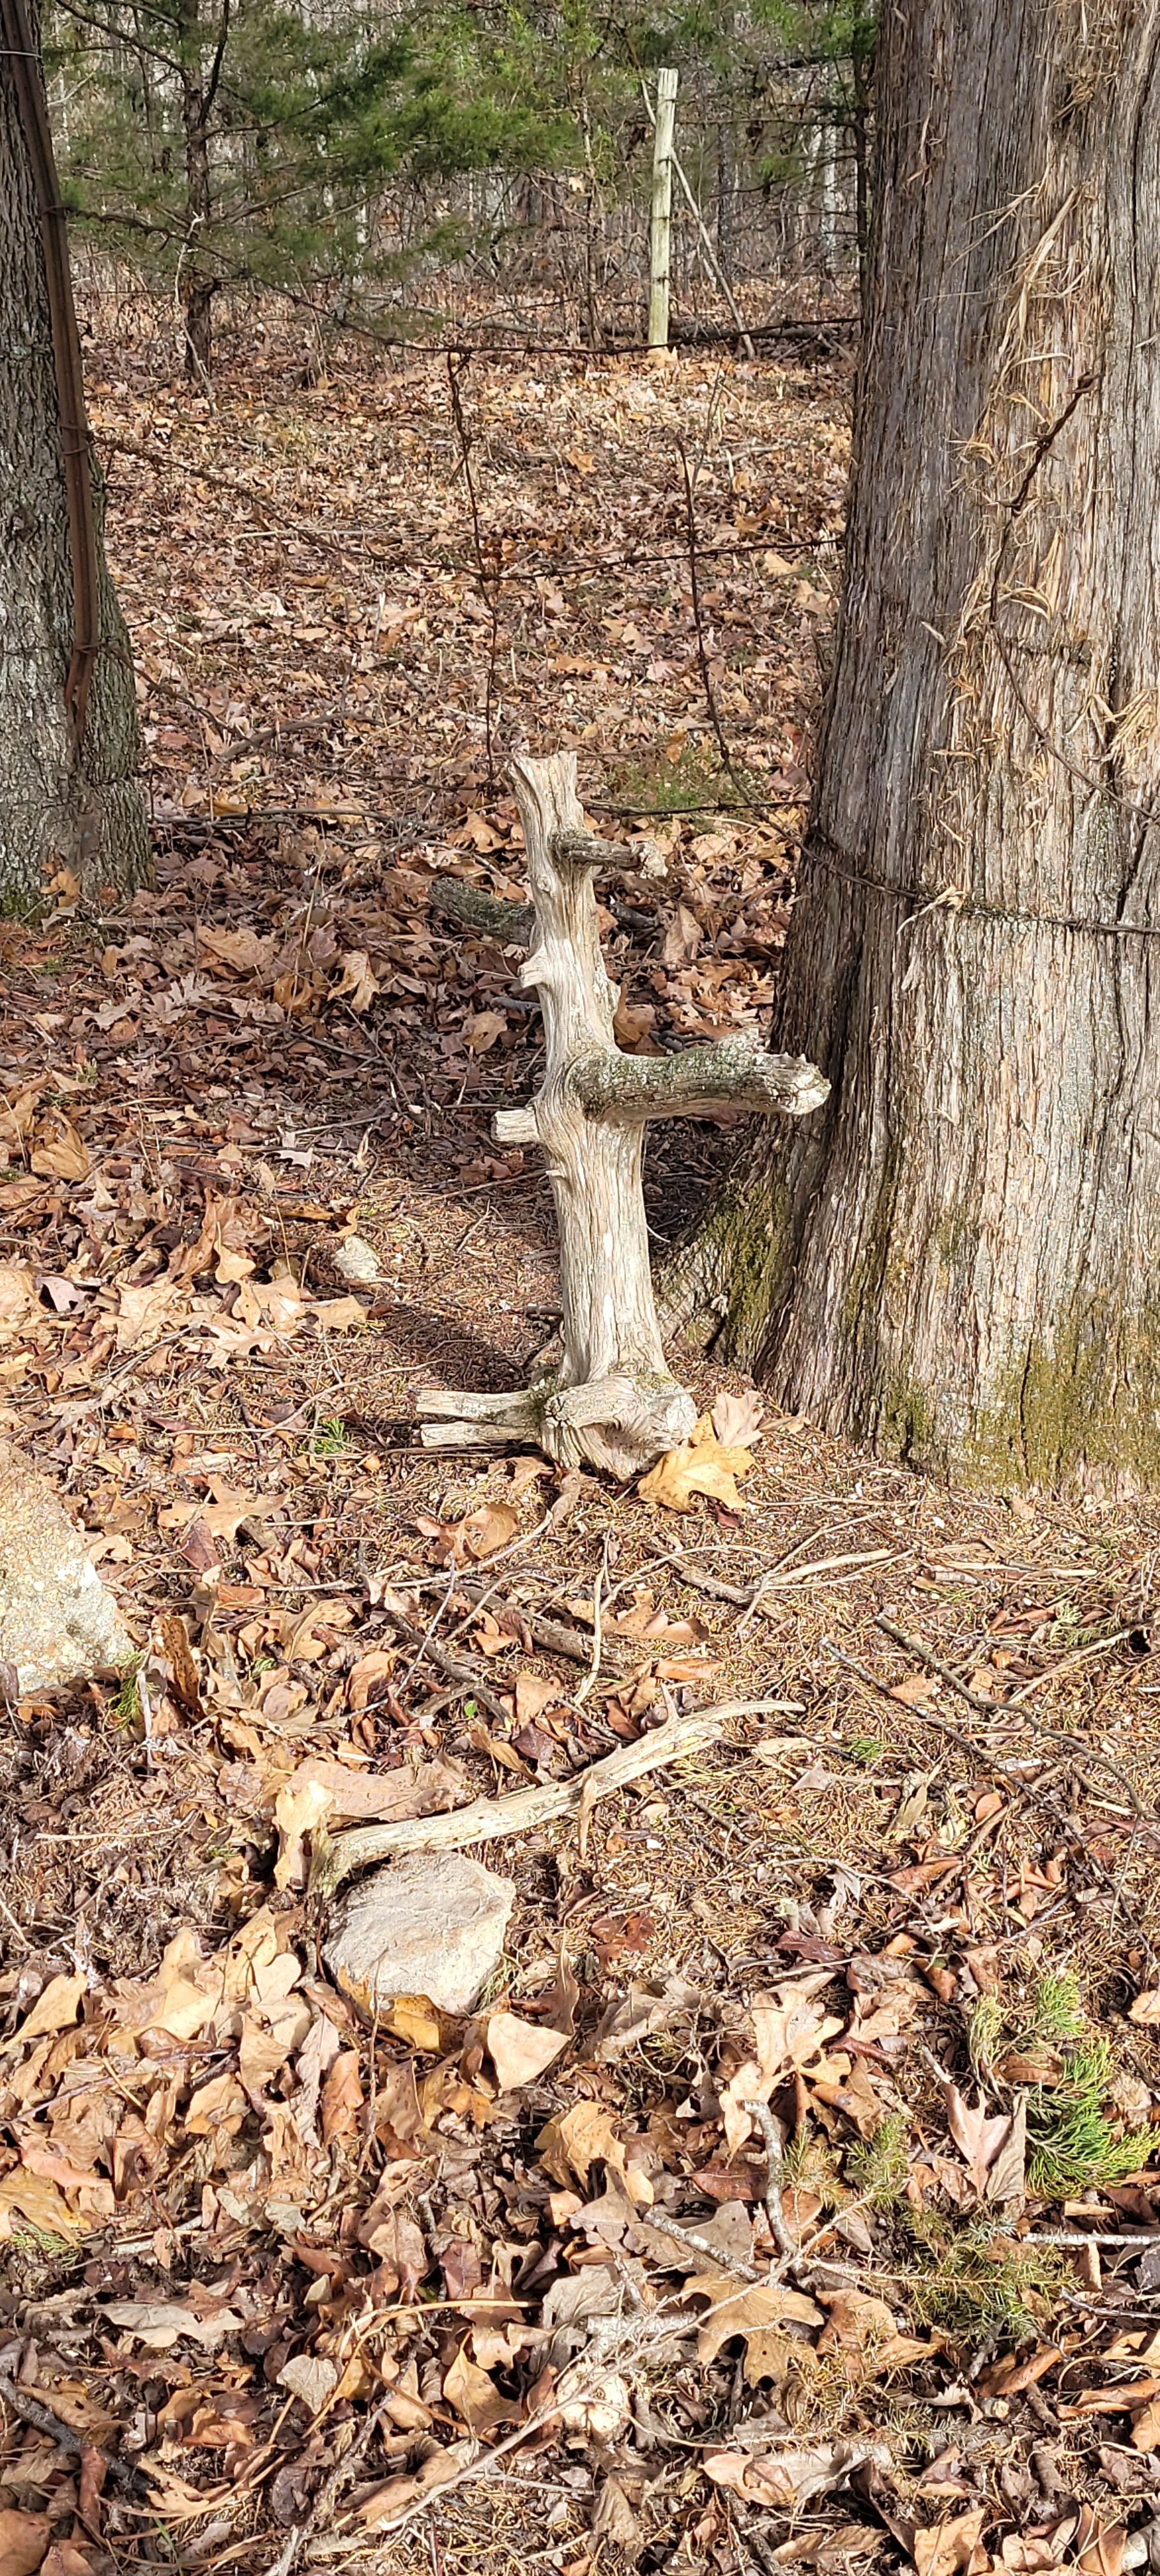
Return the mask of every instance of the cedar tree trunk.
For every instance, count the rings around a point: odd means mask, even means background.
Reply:
[[[775,1044],[809,1055],[832,1080],[831,1102],[808,1126],[757,1133],[748,1166],[711,1215],[692,1263],[724,1318],[724,1345],[753,1364],[784,1405],[893,1454],[988,1481],[1123,1488],[1160,1483],[1160,700],[1160,0],[906,0],[882,12],[868,328],[861,373],[845,589]]]
[[[148,874],[148,842],[139,779],[139,738],[129,641],[102,554],[99,488],[95,484],[95,555],[88,587],[93,604],[91,675],[80,725],[65,701],[79,636],[60,401],[53,349],[40,192],[25,124],[18,108],[11,49],[0,60],[0,468],[0,912],[34,911],[54,862],[65,861],[91,899],[104,887],[131,888]]]

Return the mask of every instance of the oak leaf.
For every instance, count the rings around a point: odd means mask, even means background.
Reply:
[[[744,2451],[713,2453],[704,2460],[704,2470],[714,2483],[758,2505],[787,2511],[841,2488],[868,2460],[882,2465],[888,2458],[884,2445],[838,2440],[814,2445],[787,2446],[764,2453]]]
[[[737,2334],[745,2337],[788,2319],[799,2324],[821,2327],[825,2322],[823,2311],[806,2294],[779,2283],[741,2284],[734,2274],[709,2267],[694,2271],[686,2281],[686,2295],[705,2295],[711,2304],[698,2332],[698,2359],[705,2364],[714,2360],[724,2343]]]
[[[87,1981],[83,1974],[70,1975],[60,1974],[50,1979],[18,2029],[3,2045],[4,2054],[22,2046],[25,2041],[47,2035],[55,2035],[74,2024]]]
[[[723,1390],[717,1395],[711,1410],[711,1421],[716,1438],[725,1446],[752,1446],[760,1436],[762,1424],[765,1420],[765,1410],[754,1389],[747,1389],[739,1396]]]
[[[698,1420],[688,1442],[666,1453],[638,1483],[638,1496],[661,1507],[682,1512],[694,1508],[695,1497],[701,1493],[735,1511],[743,1509],[735,1478],[746,1475],[753,1462],[748,1446],[725,1446],[716,1438],[708,1415]]]
[[[617,2174],[630,2197],[643,2207],[651,2207],[654,2196],[651,2185],[639,2165],[629,2165],[626,2146],[620,2139],[607,2112],[587,2098],[576,2103],[568,2112],[555,2116],[538,2135],[536,2144],[545,2168],[563,2188],[575,2177],[586,2190],[592,2165],[600,2161]]]
[[[465,2342],[447,2372],[443,2382],[443,2395],[473,2434],[484,2435],[521,2412],[518,2405],[504,2398],[496,2388],[489,2375],[470,2359]]]
[[[989,2170],[1011,2134],[1012,2122],[1010,2115],[989,2115],[984,2098],[981,2093],[973,2106],[968,2103],[955,2084],[948,2084],[945,2096],[948,2124],[952,2138],[966,2160],[974,2186],[981,2197],[987,2192]]]
[[[84,1179],[90,1171],[90,1160],[84,1141],[71,1121],[59,1110],[49,1110],[44,1117],[37,1146],[29,1159],[32,1173],[70,1183]]]

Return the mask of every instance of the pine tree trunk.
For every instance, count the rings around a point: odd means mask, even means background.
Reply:
[[[97,487],[96,645],[81,743],[64,698],[74,647],[74,588],[60,414],[38,200],[27,138],[19,113],[10,60],[0,59],[0,190],[4,243],[0,276],[0,911],[19,914],[35,910],[55,862],[68,864],[91,899],[104,887],[130,888],[148,873],[148,842],[139,779],[139,737],[130,645],[100,545],[100,491]]]
[[[712,1215],[698,1247],[702,1287],[720,1293],[727,1345],[756,1365],[784,1404],[895,1454],[998,1482],[1160,1485],[1160,1065],[1160,733],[1156,511],[1160,408],[1160,0],[1057,0],[910,0],[882,13],[870,294],[844,601],[785,975],[779,1045],[811,1055],[834,1085],[828,1109],[803,1128],[757,1137],[748,1170]]]

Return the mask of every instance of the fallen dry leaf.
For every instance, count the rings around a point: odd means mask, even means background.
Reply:
[[[0,2239],[12,2237],[14,2214],[43,2235],[68,2242],[86,2232],[86,2222],[72,2211],[54,2183],[45,2177],[19,2167],[0,2178]]]
[[[286,2388],[307,2407],[312,2416],[317,2415],[327,2403],[338,2384],[339,2372],[334,2362],[322,2356],[299,2354],[285,2362],[277,2375],[277,2384]]]
[[[245,2320],[226,2305],[211,2316],[201,2318],[191,2308],[175,2301],[125,2301],[110,2302],[100,2311],[105,2319],[129,2332],[149,2350],[168,2350],[183,2336],[211,2352],[230,2335],[239,2332]]]
[[[602,2482],[591,2519],[591,2529],[597,2540],[605,2539],[633,2565],[643,2553],[645,2538],[641,2525],[620,2481],[614,2475],[606,2475]]]
[[[30,1168],[33,1173],[72,1183],[85,1179],[91,1166],[88,1151],[78,1131],[61,1110],[49,1109],[45,1113],[39,1129],[39,1141],[30,1158]]]
[[[457,1526],[452,1554],[455,1562],[461,1563],[468,1559],[479,1561],[485,1559],[511,1543],[518,1533],[520,1525],[518,1516],[506,1505],[501,1503],[486,1503],[470,1513]]]
[[[575,2177],[586,2190],[593,2163],[603,2162],[620,2177],[630,2198],[646,2208],[652,2205],[653,2189],[639,2166],[629,2165],[625,2144],[621,2141],[607,2112],[596,2102],[580,2100],[567,2112],[551,2119],[535,2140],[543,2164],[551,2176],[564,2187]]]
[[[483,2436],[502,2423],[520,2415],[520,2406],[500,2395],[489,2375],[470,2359],[465,2341],[444,2377],[443,2396],[474,2434]]]
[[[735,2275],[711,2268],[701,2268],[686,2279],[686,2294],[708,2296],[712,2307],[699,2328],[697,2349],[700,2362],[708,2363],[715,2359],[723,2344],[735,2335],[745,2336],[785,2320],[816,2327],[824,2324],[824,2312],[805,2294],[780,2283],[756,2283],[750,2286],[738,2282]]]
[[[0,2576],[32,2576],[43,2560],[48,2546],[50,2525],[46,2514],[7,2508],[0,2510]]]
[[[989,2170],[1010,2135],[1012,2123],[1009,2115],[989,2115],[981,2093],[974,2107],[969,2105],[956,2085],[949,2084],[945,2095],[948,2124],[952,2137],[966,2160],[975,2187],[981,2198],[986,2193]]]
[[[739,1397],[723,1390],[718,1394],[711,1409],[711,1423],[716,1439],[726,1448],[733,1446],[748,1447],[757,1442],[767,1412],[754,1389],[746,1389]]]
[[[454,2479],[475,2458],[475,2440],[470,2438],[448,2446],[429,2457],[415,2475],[392,2478],[363,2499],[358,2508],[358,2517],[365,2527],[374,2528],[405,2513],[424,2497]]]
[[[484,1010],[467,1015],[463,1023],[464,1043],[473,1054],[483,1054],[505,1034],[508,1022],[504,1013],[494,1010]]]
[[[364,951],[350,951],[341,958],[341,974],[331,988],[333,996],[347,1001],[351,1010],[357,1013],[365,1011],[382,988],[371,969],[368,957]]]
[[[692,1509],[697,1495],[706,1495],[736,1512],[744,1508],[735,1480],[749,1471],[753,1462],[748,1446],[724,1446],[715,1436],[709,1416],[700,1417],[688,1442],[666,1453],[639,1482],[637,1492],[642,1499],[666,1509],[683,1512]]]
[[[884,2463],[890,2458],[885,2446],[853,2441],[836,2441],[757,2453],[745,2451],[712,2453],[703,2460],[706,2474],[716,2484],[759,2506],[788,2511],[841,2488],[868,2462]]]
[[[19,2048],[27,2041],[48,2034],[57,2034],[75,2023],[88,1979],[82,1974],[60,1974],[50,1979],[18,2029],[4,2044],[0,2054],[6,2054]]]
[[[510,2012],[497,2012],[488,2019],[486,2043],[502,2093],[512,2091],[535,2081],[559,2056],[567,2044],[566,2036],[559,2032],[530,2024]]]
[[[471,1792],[467,1775],[453,1757],[440,1756],[412,1770],[404,1766],[388,1772],[357,1771],[323,1757],[306,1757],[275,1795],[274,1817],[282,1841],[273,1876],[279,1888],[302,1886],[307,1873],[303,1838],[334,1817],[363,1820],[398,1820],[446,1811],[466,1801]]]
[[[934,2527],[914,2532],[912,2550],[917,2576],[982,2576],[991,2563],[988,2553],[980,2547],[981,2533],[992,2509],[988,2504],[974,2506]]]

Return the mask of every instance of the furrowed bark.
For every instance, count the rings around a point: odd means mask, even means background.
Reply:
[[[562,753],[544,761],[515,761],[512,772],[523,825],[534,922],[534,946],[520,980],[538,991],[545,1029],[547,1068],[534,1103],[497,1114],[494,1131],[501,1142],[539,1142],[545,1151],[559,1225],[564,1349],[559,1368],[520,1398],[421,1393],[417,1405],[425,1446],[480,1446],[533,1437],[552,1456],[570,1464],[584,1460],[626,1478],[689,1435],[696,1414],[691,1399],[667,1369],[653,1295],[641,1175],[644,1122],[668,1114],[711,1115],[738,1105],[801,1115],[825,1099],[827,1086],[812,1067],[729,1041],[665,1061],[625,1057],[616,1046],[613,1021],[618,993],[604,971],[592,877],[619,855],[585,833],[576,793],[574,755]]]
[[[47,869],[66,862],[90,900],[107,884],[129,889],[149,874],[148,840],[140,783],[136,702],[129,641],[102,554],[100,482],[89,449],[57,179],[52,162],[35,28],[24,9],[3,11],[0,57],[0,200],[5,215],[0,274],[0,844],[0,911],[25,915],[39,908]]]
[[[1160,1486],[1160,1123],[1156,1116],[1160,949],[1160,729],[1155,464],[1160,438],[1160,0],[1057,0],[914,0],[882,13],[870,289],[843,605],[814,802],[786,953],[781,1042],[805,1047],[833,1078],[829,1107],[810,1134],[758,1142],[690,1256],[727,1310],[724,1347],[756,1368],[787,1408],[921,1464],[986,1481],[1123,1489]]]

